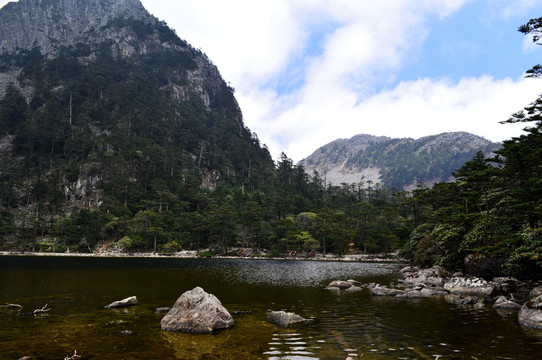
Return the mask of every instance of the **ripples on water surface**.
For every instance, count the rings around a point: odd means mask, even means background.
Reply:
[[[20,316],[15,312],[0,308],[0,359],[18,359],[24,356],[33,356],[39,359],[62,359],[76,352],[90,359],[287,359],[295,360],[344,359],[348,356],[361,359],[537,359],[542,349],[542,337],[539,332],[517,325],[516,312],[497,312],[488,305],[481,309],[470,306],[459,306],[446,303],[444,299],[423,299],[413,300],[371,297],[366,290],[354,293],[328,291],[323,289],[331,280],[352,278],[366,283],[375,282],[386,284],[397,280],[398,265],[332,262],[251,260],[107,258],[0,257],[0,303],[19,303],[29,312],[48,303],[52,310],[46,317]],[[251,311],[248,315],[235,317],[236,327],[211,335],[194,335],[163,332],[159,330],[160,315],[153,314],[154,308],[172,305],[181,293],[199,285],[209,292],[215,294],[229,311]],[[293,311],[313,321],[301,329],[280,329],[265,321],[268,310]],[[123,310],[104,310],[103,305],[136,294],[141,305]]]

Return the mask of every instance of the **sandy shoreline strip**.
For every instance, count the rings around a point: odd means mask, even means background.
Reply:
[[[184,259],[194,259],[205,258],[198,255],[198,251],[183,251],[170,255],[165,255],[154,253],[116,253],[111,252],[91,253],[70,253],[32,252],[20,252],[0,251],[0,256],[37,256],[60,257],[92,257],[115,258],[145,258]],[[386,257],[376,255],[362,254],[349,254],[344,256],[328,255],[324,256],[320,255],[313,257],[254,257],[228,256],[223,256],[217,255],[212,257],[212,259],[234,259],[257,260],[261,260],[314,261],[358,262],[367,262],[400,263],[401,261],[394,256]]]

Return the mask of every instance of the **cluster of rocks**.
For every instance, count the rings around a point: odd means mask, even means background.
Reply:
[[[425,298],[439,296],[444,296],[446,301],[456,304],[473,304],[479,306],[491,303],[495,309],[519,310],[518,318],[520,323],[533,328],[542,329],[542,284],[533,282],[525,282],[509,277],[495,278],[491,281],[476,277],[466,276],[459,272],[453,274],[440,266],[427,269],[422,269],[415,267],[405,267],[400,271],[404,278],[399,286],[384,286],[376,283],[362,284],[355,280],[337,280],[330,283],[325,289],[336,291],[355,292],[367,288],[373,296],[385,296],[399,298]],[[232,315],[228,311],[214,295],[206,293],[200,286],[182,294],[171,308],[157,308],[155,314],[167,313],[161,320],[160,326],[161,330],[194,333],[210,333],[216,330],[227,329],[235,325]],[[308,320],[294,313],[282,311],[273,311],[268,313],[267,321],[282,327],[293,327],[306,324]],[[137,297],[133,296],[104,306],[108,309],[138,305]]]
[[[429,269],[422,269],[415,267],[406,267],[400,270],[404,278],[400,286],[384,286],[374,283],[363,285],[368,288],[372,296],[384,296],[400,298],[425,298],[437,296],[445,296],[446,301],[456,304],[472,304],[480,306],[491,303],[495,309],[519,310],[518,320],[523,325],[542,330],[542,284],[535,282],[526,282],[510,277],[497,277],[490,281],[478,277],[466,276],[462,272],[452,273],[441,267],[437,266]]]
[[[199,334],[208,334],[214,331],[228,329],[235,325],[234,319],[228,310],[223,306],[218,298],[212,294],[206,293],[201,287],[197,287],[182,294],[177,300],[172,308],[157,308],[155,314],[167,313],[162,319],[160,323],[161,330]],[[273,311],[268,314],[267,321],[286,328],[300,326],[306,324],[308,320],[292,312],[277,311]],[[136,297],[131,297],[117,301],[105,306],[106,309],[110,309],[134,306],[139,304]],[[240,311],[233,314],[244,315],[250,312]]]

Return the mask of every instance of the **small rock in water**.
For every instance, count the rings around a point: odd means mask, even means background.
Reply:
[[[335,280],[336,281],[332,281],[327,287],[327,289],[332,289],[337,288],[341,290],[345,290],[351,287],[352,285],[353,284],[347,281]]]
[[[273,311],[268,314],[267,321],[278,325],[282,327],[293,327],[303,325],[309,322],[304,318],[294,313],[290,312],[289,313],[282,311]]]
[[[238,316],[249,315],[253,312],[249,311],[245,311],[241,310],[242,311],[232,311],[231,314],[233,316]]]
[[[496,301],[493,307],[497,309],[520,309],[522,306],[512,301],[508,300],[503,296],[500,296]]]
[[[116,301],[110,304],[105,306],[106,309],[135,306],[139,304],[135,295],[131,297],[118,301]]]

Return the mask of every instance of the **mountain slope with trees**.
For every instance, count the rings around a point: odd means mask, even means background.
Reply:
[[[295,165],[284,152],[275,164],[254,133],[245,127],[234,93],[205,54],[180,39],[173,31],[145,11],[138,0],[21,0],[0,9],[0,33],[7,40],[0,48],[0,251],[63,251],[94,252],[112,248],[119,251],[173,254],[182,249],[205,249],[210,253],[228,253],[233,246],[251,248],[262,255],[326,253],[344,254],[350,251],[387,252],[402,248],[404,256],[423,265],[440,264],[453,268],[466,266],[465,257],[502,259],[509,274],[540,274],[542,262],[541,219],[541,100],[510,120],[535,123],[523,136],[506,141],[489,161],[482,152],[454,171],[455,181],[438,183],[430,188],[418,188],[411,193],[366,183],[331,185],[318,173],[308,176],[303,165]]]
[[[5,212],[4,221],[20,230],[13,232],[13,241],[31,242],[41,237],[78,239],[82,247],[92,247],[100,240],[128,227],[135,214],[143,237],[170,238],[173,227],[166,223],[156,224],[152,220],[165,212],[187,210],[201,206],[207,201],[201,192],[218,187],[218,182],[252,189],[262,185],[266,174],[274,171],[274,164],[267,150],[244,124],[233,90],[221,77],[217,69],[204,54],[177,37],[172,30],[146,12],[138,0],[77,0],[73,2],[22,0],[17,3],[10,3],[0,11],[0,33],[4,40],[0,52],[0,120],[2,150],[0,203]]]

